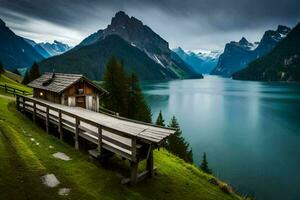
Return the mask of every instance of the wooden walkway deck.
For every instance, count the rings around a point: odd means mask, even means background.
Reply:
[[[56,125],[61,139],[63,138],[63,129],[67,130],[74,134],[75,148],[79,149],[79,143],[78,138],[81,137],[97,145],[97,149],[92,151],[94,156],[100,156],[103,149],[117,154],[129,160],[131,163],[132,170],[130,179],[123,180],[123,183],[131,182],[133,184],[137,183],[140,180],[148,175],[152,176],[154,174],[153,159],[153,149],[162,144],[169,136],[176,131],[173,129],[160,127],[150,124],[140,122],[112,115],[94,112],[89,110],[77,107],[71,107],[58,104],[39,99],[20,95],[16,96],[18,110],[31,113],[34,121],[38,117],[46,121],[46,130],[48,133],[50,123]],[[138,164],[142,159],[147,159],[147,167],[146,171],[140,174],[137,173]]]

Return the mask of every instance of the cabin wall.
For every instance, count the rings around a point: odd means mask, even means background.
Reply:
[[[38,98],[46,100],[54,103],[58,103],[58,104],[60,103],[60,99],[61,99],[59,94],[49,91],[48,91],[41,89],[36,89],[36,87],[33,91],[33,96],[36,98]]]
[[[87,82],[83,80],[74,84],[68,88],[62,93],[61,100],[61,104],[71,106],[83,107],[84,108],[98,112],[99,111],[99,107],[100,95],[98,90],[93,86]]]

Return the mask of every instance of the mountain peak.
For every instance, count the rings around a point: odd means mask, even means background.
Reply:
[[[277,30],[276,31],[280,33],[286,33],[290,32],[291,29],[289,27],[282,25],[278,25]]]
[[[248,45],[249,44],[248,40],[244,37],[242,37],[238,43],[242,45]]]
[[[111,22],[111,26],[116,26],[125,25],[130,19],[130,17],[123,11],[119,11],[119,13],[118,11],[112,19]]]

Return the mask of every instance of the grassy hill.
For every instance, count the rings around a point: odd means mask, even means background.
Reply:
[[[228,188],[225,183],[220,182],[212,176],[205,174],[193,165],[188,164],[163,149],[154,153],[155,164],[158,168],[158,175],[150,179],[144,181],[133,187],[120,184],[121,177],[129,175],[129,166],[127,162],[115,156],[107,162],[101,164],[97,161],[91,160],[85,152],[81,151],[76,151],[71,145],[61,141],[54,136],[55,131],[51,131],[49,135],[39,126],[33,123],[31,119],[16,110],[14,101],[8,99],[2,96],[0,100],[0,186],[1,189],[0,199],[12,199],[16,200],[21,199],[78,199],[82,200],[87,199],[174,199],[201,199],[210,200],[243,199],[233,193],[228,194],[224,192]],[[53,173],[59,179],[60,183],[56,188],[48,188],[42,184],[40,177],[48,173]],[[52,154],[58,152],[62,152],[71,157],[71,161],[64,161],[53,157]],[[58,196],[58,188],[71,188],[70,196]]]
[[[0,76],[0,84],[2,85],[6,84],[6,85],[17,89],[26,91],[30,93],[32,93],[32,89],[26,86],[21,84],[18,82],[17,82],[7,76],[13,77],[11,76],[14,76],[16,78],[13,73],[10,73],[6,72]],[[0,87],[0,94],[8,95],[10,94],[5,93],[5,90],[4,89]],[[12,96],[12,95],[13,94],[9,95]]]

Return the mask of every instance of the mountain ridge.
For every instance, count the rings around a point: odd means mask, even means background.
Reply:
[[[246,68],[233,74],[233,79],[240,80],[268,81],[300,81],[300,23],[298,23],[287,35],[284,39],[280,41],[274,49],[264,56],[251,62]]]
[[[232,41],[226,44],[224,49],[224,53],[220,55],[218,63],[216,67],[211,74],[214,75],[219,75],[227,77],[231,77],[232,74],[246,67],[248,63],[260,57],[265,55],[273,49],[286,35],[290,30],[290,28],[282,25],[279,25],[276,30],[269,30],[265,32],[262,38],[258,44],[258,42],[252,43],[248,42],[246,38],[243,36],[239,42]]]

